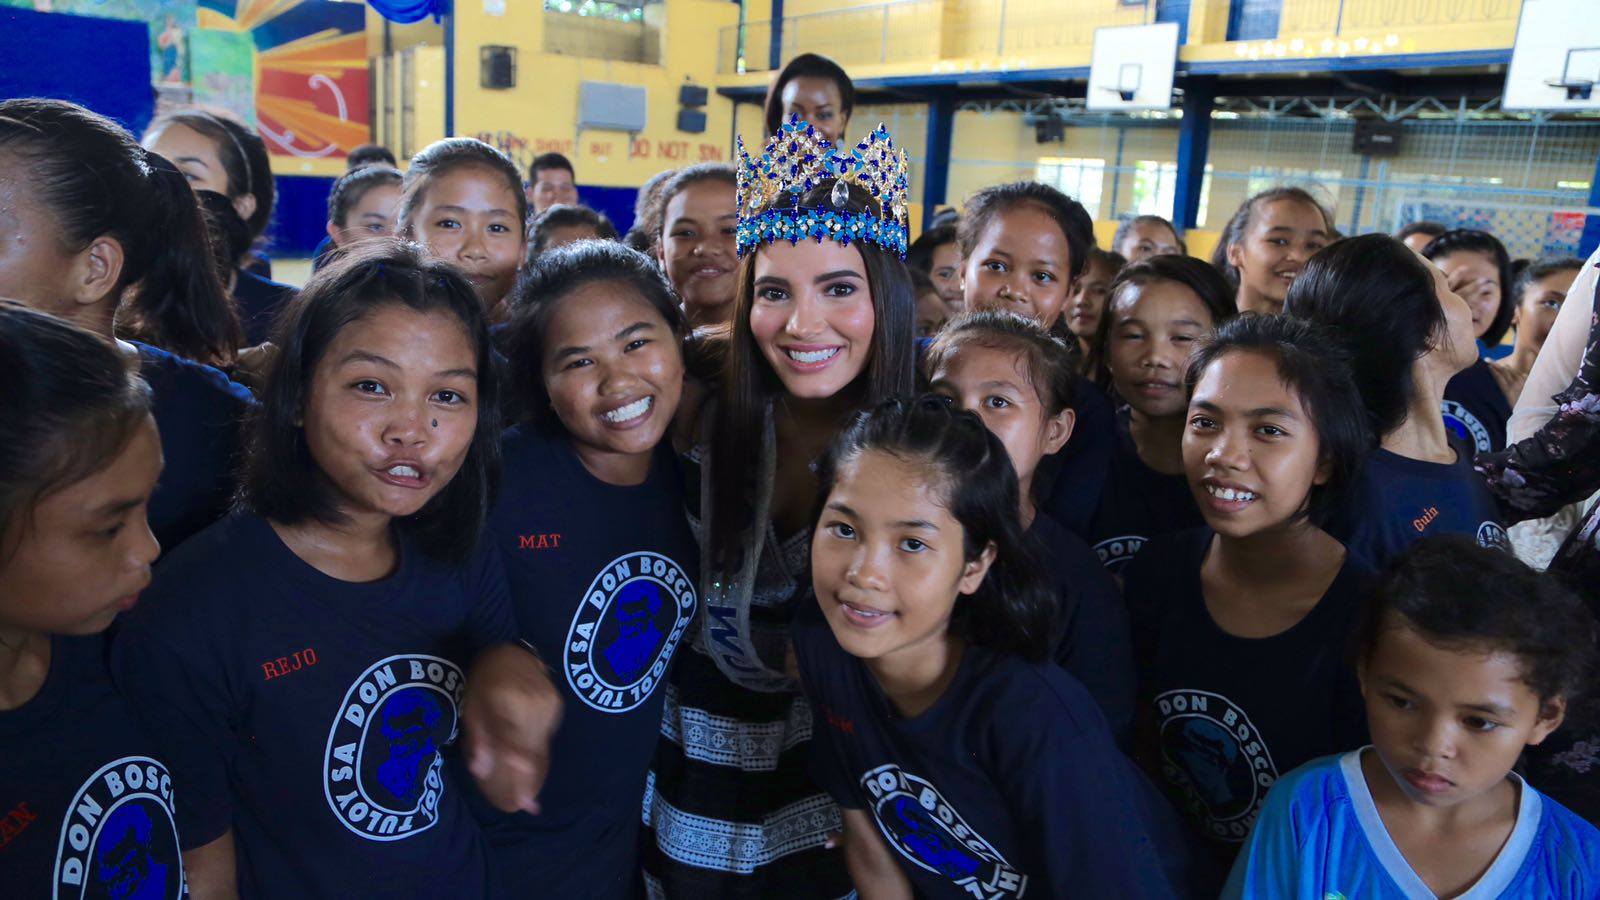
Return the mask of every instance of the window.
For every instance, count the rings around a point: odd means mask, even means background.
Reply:
[[[1067,158],[1047,157],[1038,159],[1036,169],[1037,180],[1057,188],[1083,205],[1092,219],[1100,219],[1101,199],[1106,160],[1097,158]]]

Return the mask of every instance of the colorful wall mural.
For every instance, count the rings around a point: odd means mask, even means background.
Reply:
[[[350,149],[369,140],[369,107],[364,4],[315,0],[0,0],[0,6],[146,22],[150,29],[152,83],[157,95],[156,112],[179,104],[200,103],[227,108],[257,127],[274,155],[302,160],[343,157]]]

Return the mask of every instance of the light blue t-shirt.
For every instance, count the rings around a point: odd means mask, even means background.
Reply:
[[[1389,900],[1436,900],[1435,896],[1405,860],[1382,823],[1360,767],[1360,750],[1312,761],[1280,779],[1267,795],[1263,810],[1223,889],[1223,898],[1300,898],[1304,900]],[[1588,898],[1600,896],[1600,831],[1556,802],[1544,796],[1511,773],[1519,792],[1519,808],[1512,834],[1485,874],[1461,898],[1467,900],[1507,897],[1525,898]]]

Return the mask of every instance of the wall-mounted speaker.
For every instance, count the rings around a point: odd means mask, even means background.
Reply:
[[[708,91],[706,87],[690,84],[680,85],[679,102],[681,106],[693,108],[705,107],[708,100]]]
[[[1386,157],[1397,156],[1400,152],[1403,134],[1402,122],[1377,119],[1359,119],[1354,123],[1353,136],[1353,154]]]
[[[486,45],[480,48],[480,84],[485,89],[509,89],[516,85],[517,48],[508,46]]]

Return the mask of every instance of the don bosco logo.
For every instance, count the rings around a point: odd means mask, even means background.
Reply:
[[[434,825],[443,793],[441,748],[456,738],[463,681],[461,670],[451,661],[430,655],[400,654],[374,663],[359,677],[346,694],[330,730],[324,772],[325,796],[333,813],[346,828],[364,838],[377,841],[402,840]]]
[[[1442,404],[1443,420],[1448,430],[1457,437],[1471,443],[1476,453],[1486,453],[1492,450],[1492,440],[1488,428],[1462,404],[1446,399]]]
[[[974,831],[931,783],[892,764],[884,764],[862,775],[862,784],[873,801],[873,814],[882,832],[896,850],[919,867],[946,877],[970,896],[993,900],[1022,897],[1027,885],[1027,876],[1011,867],[999,852],[981,835]]]
[[[67,807],[58,844],[52,898],[112,897],[122,900],[163,900],[185,896],[183,872],[173,817],[173,789],[170,774],[159,761],[137,755],[107,763],[86,780]]]
[[[694,586],[681,566],[666,556],[651,551],[636,551],[619,557],[606,564],[594,578],[576,609],[566,641],[563,667],[571,692],[587,705],[602,712],[619,713],[634,709],[648,699],[660,682],[673,653],[694,614],[697,599]]]
[[[1147,538],[1139,535],[1124,535],[1106,539],[1094,544],[1093,548],[1103,565],[1113,573],[1118,573],[1141,549]]]
[[[1159,720],[1163,771],[1169,782],[1179,786],[1188,808],[1211,836],[1224,841],[1243,841],[1258,815],[1263,799],[1279,775],[1261,735],[1242,709],[1221,694],[1192,690],[1169,690],[1154,698]]]

